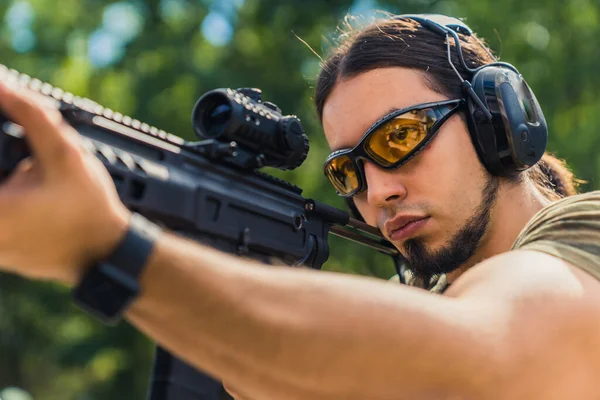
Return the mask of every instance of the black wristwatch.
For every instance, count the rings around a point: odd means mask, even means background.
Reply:
[[[108,325],[114,325],[120,320],[123,313],[140,292],[139,276],[145,267],[154,245],[156,239],[161,231],[159,227],[135,212],[131,218],[128,230],[124,237],[113,253],[105,260],[98,262],[88,270],[79,284],[73,291],[74,301],[78,306]]]

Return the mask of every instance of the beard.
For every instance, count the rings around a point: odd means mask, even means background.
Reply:
[[[427,282],[434,276],[453,272],[473,256],[486,232],[490,221],[490,214],[497,197],[499,185],[497,178],[489,174],[482,192],[482,200],[476,209],[474,214],[450,240],[446,246],[434,251],[429,250],[421,238],[408,239],[404,244],[404,248],[409,269],[415,277],[423,279]]]

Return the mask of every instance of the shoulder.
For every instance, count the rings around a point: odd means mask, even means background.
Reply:
[[[514,244],[513,248],[517,248],[532,240],[532,234],[540,229],[573,227],[574,228],[582,227],[586,228],[591,227],[596,228],[600,227],[600,221],[598,218],[600,215],[600,191],[593,191],[586,193],[570,196],[554,202],[549,205],[536,214],[524,228]]]
[[[529,291],[543,288],[545,283],[555,285],[561,282],[567,282],[569,276],[585,271],[586,279],[594,277],[600,289],[600,190],[587,193],[571,196],[552,203],[537,213],[523,229],[509,252],[490,258],[470,269],[452,285],[450,292],[456,292],[457,287],[466,286],[479,281],[497,281],[504,285],[508,284],[515,290],[525,285]]]
[[[537,392],[517,393],[506,398],[591,398],[590,394],[597,393],[596,378],[600,363],[600,192],[591,192],[557,201],[538,213],[523,230],[512,250],[486,260],[467,271],[444,293],[462,303],[484,308],[491,319],[486,322],[491,335],[503,332],[508,344],[503,347],[510,357],[515,380],[530,382]],[[577,387],[577,394],[572,393]]]
[[[501,372],[508,375],[503,382],[510,385],[505,389],[511,392],[502,398],[594,398],[591,394],[597,395],[597,372],[600,367],[600,282],[594,277],[564,260],[538,251],[514,250],[489,259],[469,270],[450,286],[446,293],[456,301],[478,310],[485,309],[485,331],[492,337],[498,335],[502,338],[498,346],[509,361]]]
[[[545,208],[535,215],[522,231],[513,245],[513,249],[530,250],[548,254],[566,261],[574,266],[582,269],[600,280],[600,190],[587,193],[571,196],[555,202]]]

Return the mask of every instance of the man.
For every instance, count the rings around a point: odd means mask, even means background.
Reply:
[[[368,55],[378,54],[367,36],[376,30],[398,46],[411,35],[423,46],[404,46],[401,51],[420,51],[430,45],[444,56],[444,39],[411,19],[391,19],[369,28],[332,57],[346,70],[327,65],[320,77],[316,100],[329,145],[336,151],[328,160],[345,167],[329,169],[338,190],[349,196],[364,219],[381,230],[408,259],[414,275],[426,283],[431,277],[444,275],[443,296],[417,288],[365,278],[300,269],[267,267],[212,250],[165,232],[155,242],[141,276],[142,293],[125,313],[130,322],[180,357],[223,381],[242,399],[596,399],[600,394],[595,381],[600,362],[600,271],[598,247],[600,240],[600,196],[597,192],[553,202],[527,173],[509,177],[492,175],[482,164],[464,119],[463,103],[445,93],[444,86],[424,69],[386,64],[351,73],[352,45]],[[77,134],[54,111],[42,109],[25,94],[0,85],[0,108],[25,128],[34,157],[26,161],[0,187],[0,264],[4,269],[35,279],[51,279],[77,286],[92,263],[111,257],[129,228],[130,212],[122,205],[102,164],[79,147]],[[414,158],[387,148],[386,143],[408,139],[422,147]],[[364,154],[346,151],[355,147],[366,132],[384,132]],[[421,115],[422,124],[403,125],[412,118],[392,119],[390,109],[398,115]],[[382,153],[402,166],[382,168]],[[368,129],[377,121],[394,123],[382,131]],[[460,92],[462,82],[452,75]],[[419,60],[431,53],[416,53]],[[466,54],[473,46],[465,42]]]

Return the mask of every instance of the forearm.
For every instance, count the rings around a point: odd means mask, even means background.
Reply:
[[[463,302],[428,294],[419,290],[331,273],[313,273],[302,269],[262,266],[208,249],[172,236],[159,241],[142,280],[143,294],[130,311],[131,321],[176,354],[213,375],[239,387],[243,386],[260,393],[285,394],[285,398],[372,398],[397,398],[403,394],[450,393],[458,386],[467,393],[476,389],[465,386],[467,381],[477,385],[470,374],[476,370],[483,378],[487,368],[493,369],[484,353],[495,345],[483,342],[475,333],[482,330],[464,317],[477,311],[466,307]]]

